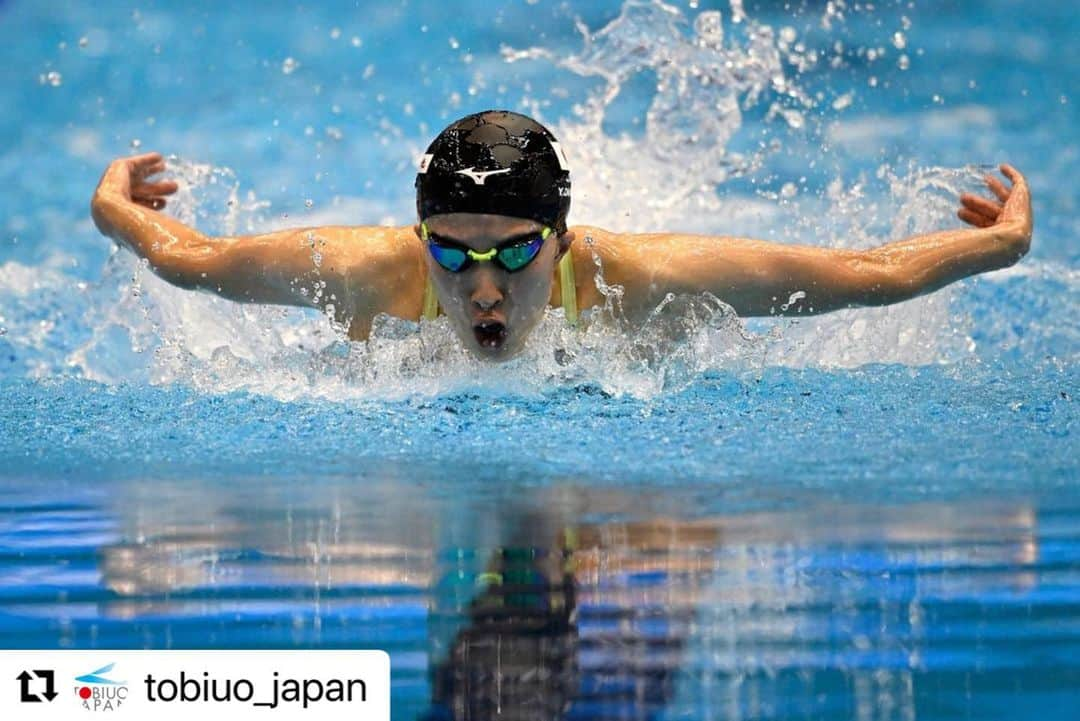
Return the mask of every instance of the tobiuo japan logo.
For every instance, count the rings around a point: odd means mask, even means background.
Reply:
[[[119,709],[127,699],[128,689],[126,681],[118,681],[106,675],[113,672],[115,663],[111,663],[88,673],[75,678],[76,684],[75,692],[85,710],[93,712],[110,712]]]

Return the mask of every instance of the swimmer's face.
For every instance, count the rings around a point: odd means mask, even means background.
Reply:
[[[440,303],[452,326],[470,351],[481,358],[498,361],[507,360],[521,351],[528,335],[542,318],[550,297],[556,264],[568,249],[573,236],[569,233],[562,236],[549,235],[537,256],[524,268],[511,274],[491,261],[477,262],[459,273],[448,271],[436,262],[425,246],[425,256],[431,278]],[[425,222],[430,233],[482,252],[487,251],[516,236],[530,232],[541,233],[543,225],[537,221],[493,214],[451,213],[429,216]],[[414,228],[419,238],[420,228],[418,223]]]

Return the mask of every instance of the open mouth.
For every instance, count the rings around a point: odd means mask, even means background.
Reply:
[[[484,348],[498,349],[502,346],[506,339],[507,335],[507,330],[504,324],[497,321],[482,321],[474,325],[474,334],[480,346]]]

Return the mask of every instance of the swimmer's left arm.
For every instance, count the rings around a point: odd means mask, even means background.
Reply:
[[[668,294],[691,294],[710,293],[734,308],[740,317],[792,314],[815,314],[846,307],[879,304],[893,285],[893,278],[884,267],[862,251],[813,247],[731,237],[678,233],[617,234],[595,228],[583,229],[601,266],[604,284],[623,287],[621,308],[629,320],[644,320]],[[603,294],[587,278],[578,300],[582,308],[605,303]],[[582,265],[595,272],[592,261],[575,264],[575,270]]]
[[[595,228],[580,228],[578,233],[592,239],[591,249],[601,261],[605,283],[623,286],[623,307],[628,317],[644,318],[669,293],[711,293],[732,306],[740,316],[801,315],[819,314],[845,308],[888,305],[929,293],[964,277],[1013,265],[1029,250],[1032,227],[1030,195],[1022,174],[1005,164],[1001,172],[1014,183],[1010,190],[990,176],[986,182],[1001,203],[965,194],[958,216],[972,227],[917,236],[864,251],[787,244],[737,238],[672,233],[618,234]],[[603,303],[603,296],[587,278],[579,303],[584,307]]]

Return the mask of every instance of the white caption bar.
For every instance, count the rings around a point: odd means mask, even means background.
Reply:
[[[71,721],[75,719],[152,719],[160,721],[201,718],[195,714],[214,714],[206,719],[225,716],[231,721],[261,720],[390,721],[390,657],[383,651],[264,650],[256,651],[4,651],[0,656],[0,718],[33,721]]]

